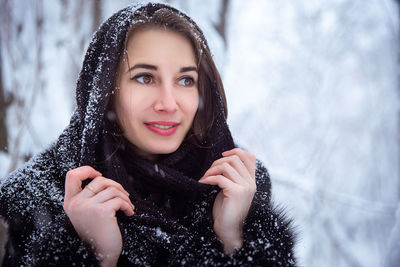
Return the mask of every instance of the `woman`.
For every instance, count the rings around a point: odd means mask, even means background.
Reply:
[[[190,18],[165,4],[151,4],[128,7],[116,13],[102,25],[89,46],[77,84],[77,108],[71,119],[70,124],[54,144],[4,180],[1,185],[0,213],[9,223],[9,240],[6,247],[5,266],[23,265],[36,266],[52,265],[151,266],[213,266],[234,265],[291,266],[295,264],[293,252],[294,240],[289,220],[272,206],[270,194],[270,180],[265,167],[250,154],[235,147],[226,120],[227,109],[223,87],[202,32]]]

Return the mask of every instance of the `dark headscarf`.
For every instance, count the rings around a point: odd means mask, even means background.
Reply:
[[[129,160],[114,152],[121,141],[106,135],[111,133],[106,129],[105,123],[114,86],[115,77],[128,30],[137,22],[137,17],[150,16],[162,9],[167,10],[184,18],[200,33],[199,39],[204,48],[208,49],[207,43],[200,29],[189,17],[172,7],[162,4],[149,3],[143,6],[135,4],[121,10],[104,22],[95,34],[86,54],[81,72],[77,83],[76,96],[77,107],[68,127],[65,132],[74,132],[74,140],[64,140],[62,135],[59,141],[58,155],[60,166],[65,172],[75,166],[88,165],[101,167],[110,178],[124,183],[126,170],[125,163]],[[226,122],[223,104],[220,94],[216,88],[209,88],[217,106],[218,114],[214,114],[215,120],[200,146],[184,144],[174,153],[163,156],[159,163],[160,170],[165,166],[180,170],[190,179],[198,179],[211,164],[215,160],[221,157],[222,152],[233,148],[234,144]],[[196,169],[196,173],[191,170],[182,171],[192,167]],[[110,162],[104,164],[98,164],[105,159]],[[68,154],[71,150],[75,154]],[[78,155],[74,151],[81,151]],[[109,157],[112,153],[116,157]],[[70,138],[69,134],[64,138]]]
[[[161,156],[154,162],[136,155],[131,145],[124,137],[115,135],[115,126],[112,121],[108,120],[110,109],[110,102],[114,89],[114,82],[120,58],[128,31],[137,21],[136,17],[151,16],[160,9],[167,10],[184,18],[195,27],[200,34],[199,38],[204,48],[208,49],[207,43],[201,31],[191,19],[174,8],[161,4],[150,4],[143,6],[130,6],[118,12],[108,19],[98,30],[89,46],[78,81],[76,93],[77,109],[71,121],[68,131],[75,131],[75,135],[65,135],[76,139],[66,142],[60,138],[60,165],[65,165],[65,171],[71,169],[72,165],[90,165],[101,171],[104,176],[120,183],[128,190],[135,207],[136,214],[133,219],[119,215],[119,221],[131,220],[133,224],[138,225],[137,234],[149,236],[156,235],[156,229],[167,231],[169,236],[174,236],[177,243],[188,242],[187,237],[182,235],[188,228],[177,222],[176,218],[199,221],[207,217],[209,227],[207,231],[212,231],[212,218],[211,213],[213,201],[218,190],[217,187],[202,184],[197,182],[215,160],[221,157],[222,152],[234,148],[234,144],[226,122],[223,104],[220,94],[216,88],[208,88],[219,112],[214,115],[215,119],[213,124],[200,144],[186,141],[173,153]],[[68,151],[80,151],[80,155],[68,155]],[[136,234],[132,233],[125,238],[129,239]],[[65,145],[77,147],[71,150]],[[67,162],[72,160],[78,160],[71,164]],[[161,241],[156,236],[154,240]],[[167,242],[163,246],[168,247]]]
[[[187,23],[192,25],[201,36],[196,36],[204,49],[208,49],[207,43],[200,29],[190,18],[174,8],[161,4],[149,4],[142,6],[130,6],[118,12],[108,19],[98,30],[89,46],[78,81],[76,92],[77,108],[70,127],[75,127],[77,141],[70,142],[80,148],[79,165],[89,165],[99,169],[105,177],[118,181],[129,191],[134,199],[144,194],[143,191],[149,194],[153,191],[161,194],[165,191],[169,196],[186,194],[191,195],[209,190],[210,186],[196,182],[211,165],[213,161],[221,157],[221,152],[234,148],[234,144],[225,119],[224,107],[217,88],[206,88],[211,91],[210,97],[218,100],[213,102],[217,105],[218,114],[214,114],[215,119],[213,124],[199,145],[185,140],[175,153],[160,156],[156,162],[141,158],[134,153],[132,147],[124,137],[115,135],[115,125],[109,119],[111,97],[115,89],[114,82],[119,63],[129,29],[137,23],[142,23],[143,17],[151,18],[154,14],[161,10],[174,13],[187,20]],[[65,157],[61,162],[65,162]]]

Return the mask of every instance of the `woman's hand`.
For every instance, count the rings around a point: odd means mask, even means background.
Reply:
[[[102,266],[115,266],[122,250],[122,239],[121,234],[116,217],[116,211],[121,210],[128,216],[134,215],[134,207],[129,198],[128,192],[124,190],[120,184],[112,180],[102,177],[102,174],[89,166],[83,166],[69,171],[66,176],[65,190],[64,209],[81,239],[93,247],[97,257],[99,258]],[[94,179],[82,190],[82,181],[89,178]]]
[[[256,190],[255,175],[255,156],[240,149],[236,148],[222,153],[222,158],[215,161],[199,181],[205,184],[217,185],[222,189],[216,197],[213,208],[214,228],[215,233],[222,242],[226,253],[233,253],[235,249],[242,247],[242,230],[244,221],[246,218]]]

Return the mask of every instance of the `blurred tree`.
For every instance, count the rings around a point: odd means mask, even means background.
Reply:
[[[102,20],[102,16],[101,11],[102,1],[100,0],[93,0],[93,16],[92,31],[95,32],[99,26]]]
[[[3,81],[2,76],[2,59],[1,46],[1,42],[0,45],[0,151],[8,152],[8,134],[6,122],[6,114],[7,108],[11,102],[10,99],[7,99],[5,90],[4,89]]]
[[[219,15],[219,19],[218,23],[214,23],[214,26],[216,30],[222,38],[222,40],[223,38],[225,49],[227,45],[226,32],[226,18],[228,11],[230,0],[223,0],[220,7]]]

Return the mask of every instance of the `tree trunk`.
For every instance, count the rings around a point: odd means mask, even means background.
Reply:
[[[95,32],[98,28],[102,20],[101,7],[102,1],[100,0],[94,0],[93,3],[93,16],[92,27],[92,31]]]
[[[222,38],[222,40],[223,38],[225,49],[227,45],[226,32],[226,16],[228,12],[229,0],[223,0],[220,9],[220,15],[218,24],[214,24],[214,26],[217,31]]]
[[[0,45],[0,151],[6,152],[7,154],[8,150],[8,134],[6,122],[6,111],[9,104],[6,98],[6,94],[3,83],[2,74],[2,62],[1,47],[1,43]]]

